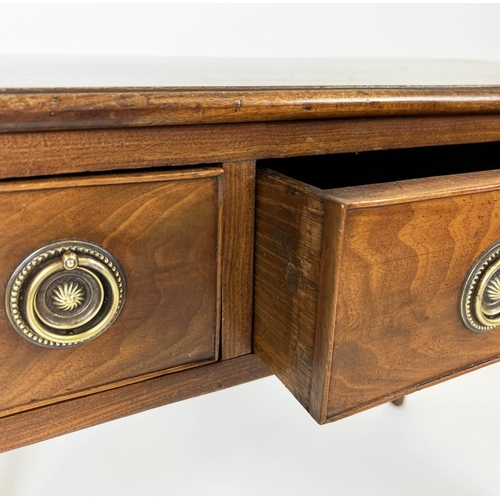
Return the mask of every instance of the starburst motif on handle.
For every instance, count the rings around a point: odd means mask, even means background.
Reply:
[[[487,296],[489,300],[494,301],[500,300],[500,278],[499,276],[495,276],[490,282],[487,287],[486,292]]]
[[[53,305],[58,309],[64,311],[71,311],[81,305],[84,299],[84,290],[80,285],[72,281],[60,284],[55,288],[51,297]]]

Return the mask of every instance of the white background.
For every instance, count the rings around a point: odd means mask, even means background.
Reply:
[[[500,400],[498,393],[500,366],[495,365],[411,395],[400,409],[387,404],[327,426],[318,427],[275,377],[164,407],[0,455],[0,494],[166,494],[305,494],[341,495],[358,494],[444,495],[495,494],[500,493]],[[500,60],[500,9],[498,5],[428,5],[252,4],[144,5],[124,4],[90,5],[55,4],[5,5],[0,5],[0,53],[20,53],[258,57],[336,57],[443,58]]]

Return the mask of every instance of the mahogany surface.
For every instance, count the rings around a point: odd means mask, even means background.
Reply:
[[[496,113],[500,112],[500,62],[398,60],[247,59],[116,58],[70,58],[63,56],[15,56],[1,55],[0,60],[0,132],[27,130],[142,127],[173,125],[301,120],[353,117],[386,116],[443,115]]]
[[[72,349],[52,349],[33,344],[16,333],[8,321],[4,307],[0,308],[0,416],[155,376],[165,372],[215,361],[218,356],[218,282],[217,275],[219,184],[220,168],[211,168],[196,172],[197,178],[189,179],[189,173],[145,174],[134,176],[114,176],[109,183],[103,178],[67,179],[38,182],[4,184],[0,194],[0,286],[4,289],[12,271],[21,259],[46,242],[75,236],[102,245],[113,253],[124,268],[128,287],[123,311],[109,330],[91,342]]]
[[[256,351],[319,422],[331,421],[420,388],[486,363],[500,359],[500,339],[496,329],[476,334],[466,328],[458,313],[459,294],[468,269],[483,250],[498,240],[500,213],[500,170],[402,181],[378,185],[322,190],[269,171],[258,174],[257,199],[254,339]]]
[[[0,452],[24,446],[129,415],[186,399],[213,392],[268,376],[272,373],[256,355],[252,354],[149,379],[142,382],[94,393],[14,415],[0,418]]]
[[[55,175],[66,173],[102,172],[116,170],[226,162],[243,162],[262,159],[415,147],[496,141],[500,140],[500,113],[470,116],[426,116],[382,118],[292,121],[260,123],[225,124],[94,130],[60,131],[0,134],[0,179],[22,177]]]
[[[257,353],[320,423],[348,415],[497,360],[500,352],[494,331],[482,337],[468,337],[452,311],[459,283],[475,255],[497,235],[498,172],[484,170],[480,160],[460,175],[324,190],[271,173],[261,175],[256,195],[255,179],[262,160],[297,158],[301,170],[308,170],[308,158],[325,155],[500,141],[500,62],[165,59],[157,58],[82,58],[0,55],[0,213],[2,217],[0,268],[2,287],[15,264],[34,247],[64,236],[85,237],[110,247],[129,270],[133,293],[113,330],[120,341],[114,345],[106,334],[74,351],[36,351],[6,325],[4,313],[0,313],[0,409],[0,449],[10,449],[150,408],[270,374],[251,350]],[[364,257],[362,250],[377,238],[389,241]],[[328,173],[341,176],[344,169],[332,161]],[[398,282],[385,286],[395,267]],[[385,168],[383,163],[370,165],[364,172]]]

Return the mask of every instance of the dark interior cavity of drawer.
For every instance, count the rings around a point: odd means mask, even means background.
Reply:
[[[289,158],[269,159],[256,162],[259,168],[268,168],[320,189],[328,189],[422,178],[495,169],[500,167],[500,142],[400,149]]]

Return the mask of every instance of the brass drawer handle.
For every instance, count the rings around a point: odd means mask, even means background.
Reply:
[[[500,325],[500,242],[498,242],[487,248],[478,258],[469,271],[463,285],[460,297],[460,308],[462,319],[466,326],[471,330],[477,332],[487,331]]]
[[[30,341],[43,346],[57,348],[79,345],[96,337],[105,331],[115,320],[123,307],[126,290],[125,275],[118,261],[108,250],[94,243],[74,239],[57,241],[41,247],[30,254],[16,267],[9,280],[6,291],[6,307],[8,318],[17,332]]]

